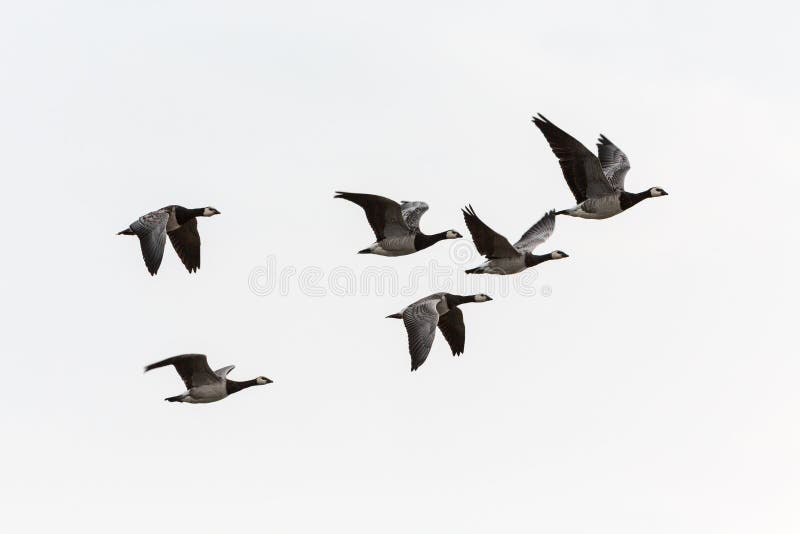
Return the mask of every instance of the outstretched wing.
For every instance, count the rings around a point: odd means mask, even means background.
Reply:
[[[214,371],[214,374],[221,378],[225,378],[235,367],[235,365],[231,365],[218,369]]]
[[[625,153],[606,137],[601,134],[597,143],[599,159],[606,177],[614,189],[619,191],[624,190],[624,181],[627,173],[630,168],[630,163]]]
[[[145,367],[145,372],[158,368],[173,365],[178,373],[181,377],[187,389],[204,385],[209,385],[218,383],[222,379],[214,373],[209,366],[205,355],[199,354],[184,354],[165,359],[161,361],[151,364]]]
[[[518,253],[505,237],[494,231],[479,219],[471,205],[462,210],[466,224],[473,238],[473,241],[479,253],[490,259],[496,258],[517,256]]]
[[[458,307],[452,307],[449,312],[440,317],[438,323],[439,328],[449,345],[454,356],[464,353],[465,333],[465,327],[463,319],[463,314]]]
[[[376,195],[341,192],[336,192],[335,198],[342,198],[350,201],[362,207],[375,234],[376,240],[380,241],[388,237],[401,237],[413,233],[403,218],[400,204],[390,199]]]
[[[602,197],[614,193],[614,189],[609,182],[597,157],[578,141],[555,125],[540,114],[532,119],[534,123],[542,132],[559,161],[565,179],[578,203],[582,202],[589,198]]]
[[[130,225],[130,229],[136,234],[139,239],[143,257],[148,270],[151,275],[155,275],[159,269],[163,256],[166,239],[166,226],[169,219],[169,213],[162,210],[158,210],[147,214],[141,217]]]
[[[187,270],[191,273],[200,268],[200,256],[201,242],[197,226],[197,218],[191,218],[178,228],[168,233],[172,245]]]
[[[556,217],[554,210],[551,210],[525,232],[514,246],[518,250],[526,252],[531,252],[539,245],[545,242],[552,234],[554,230]]]
[[[430,299],[413,304],[403,311],[403,320],[408,336],[409,351],[411,358],[411,371],[415,370],[423,364],[427,358],[432,346],[439,317],[437,306],[438,299]]]
[[[404,200],[401,204],[401,214],[406,224],[412,231],[417,232],[419,229],[419,223],[422,216],[429,208],[426,202],[418,201],[410,202]]]

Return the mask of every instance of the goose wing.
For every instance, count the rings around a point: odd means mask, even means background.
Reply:
[[[457,307],[452,307],[449,312],[440,317],[438,323],[439,328],[449,345],[454,356],[464,353],[465,332],[465,328],[462,311]]]
[[[166,226],[169,219],[169,212],[162,210],[158,210],[149,213],[141,217],[130,225],[130,229],[136,234],[139,239],[143,257],[148,270],[151,275],[155,275],[159,269],[163,256],[166,239]]]
[[[589,198],[601,197],[614,193],[614,189],[608,181],[598,158],[581,143],[555,125],[539,113],[538,117],[533,117],[533,122],[542,132],[559,161],[565,179],[578,203],[582,202]]]
[[[606,177],[614,189],[620,191],[624,190],[624,183],[625,177],[630,168],[630,163],[625,153],[606,137],[601,134],[597,143],[599,159]]]
[[[186,386],[187,390],[199,386],[215,384],[220,382],[221,378],[211,370],[208,364],[206,356],[202,354],[184,354],[164,359],[164,360],[151,364],[145,367],[145,372],[158,368],[172,365],[181,377]]]
[[[335,198],[342,198],[350,201],[362,207],[375,234],[377,242],[389,237],[401,237],[413,233],[403,218],[400,204],[390,199],[377,195],[341,192],[336,192]]]
[[[505,257],[515,257],[518,253],[510,243],[507,238],[496,232],[479,219],[471,205],[462,210],[466,224],[473,238],[474,243],[479,253],[490,259]]]
[[[200,268],[200,254],[201,242],[197,226],[197,218],[191,218],[178,228],[168,233],[172,245],[187,270],[191,273]]]
[[[553,233],[555,225],[555,211],[551,210],[525,232],[521,237],[513,246],[517,249],[526,252],[531,252],[539,245],[545,242]]]
[[[416,201],[412,202],[404,201],[400,205],[402,218],[410,229],[415,232],[419,231],[419,223],[423,214],[428,211],[429,207],[426,202]]]
[[[407,331],[409,348],[411,359],[411,371],[415,370],[423,364],[427,358],[432,346],[439,317],[437,309],[438,299],[428,299],[411,305],[404,310],[403,315],[404,324]]]
[[[235,365],[231,365],[215,370],[214,373],[217,376],[221,378],[225,378],[235,367]]]

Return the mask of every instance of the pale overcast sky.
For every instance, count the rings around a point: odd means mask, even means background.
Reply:
[[[0,388],[3,468],[0,490],[8,532],[110,532],[442,533],[531,532],[575,534],[783,534],[800,532],[800,368],[796,345],[798,129],[798,8],[787,2],[195,2],[7,2],[0,7],[0,175],[4,184],[2,288],[4,388]],[[445,242],[402,259],[357,255],[373,238],[360,208],[332,197],[335,189],[429,202],[423,231],[467,230],[459,210],[469,202],[490,226],[514,240],[548,209],[569,207],[573,200],[546,141],[529,120],[539,111],[590,147],[602,131],[630,156],[629,190],[660,186],[670,192],[605,222],[561,218],[545,250],[564,249],[571,258],[545,264],[502,295],[496,281],[459,274],[478,262],[467,242]],[[404,327],[383,317],[442,287],[426,273],[442,269],[457,288],[498,294],[492,303],[465,305],[466,354],[454,359],[440,335],[425,366],[411,374]],[[172,203],[219,208],[221,216],[201,220],[202,269],[189,276],[169,245],[158,277],[148,276],[135,238],[114,235],[143,213]],[[235,364],[232,379],[268,376],[276,382],[209,405],[167,404],[161,399],[184,391],[171,368],[142,374],[143,365],[184,351],[206,353],[213,367]],[[360,281],[369,267],[392,267],[402,288],[365,292]],[[314,284],[287,277],[286,291],[266,291],[257,279],[271,267],[277,272],[313,273]],[[343,294],[335,280],[353,275],[355,285]]]

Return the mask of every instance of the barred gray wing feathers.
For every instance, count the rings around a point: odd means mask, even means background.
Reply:
[[[147,214],[141,217],[136,221],[130,225],[130,229],[136,234],[139,239],[142,253],[147,268],[151,275],[155,275],[159,269],[163,256],[166,239],[166,227],[169,217],[169,213],[163,210],[159,210]]]
[[[601,134],[597,142],[598,152],[598,156],[605,174],[614,189],[620,191],[624,190],[624,181],[627,173],[631,166],[626,154],[605,136]]]
[[[411,370],[414,371],[424,363],[432,347],[439,316],[437,309],[438,299],[430,299],[409,306],[403,313],[403,320],[408,336],[409,350],[411,358]]]
[[[547,213],[521,236],[520,240],[514,244],[515,249],[525,252],[531,252],[539,245],[545,242],[553,233],[555,225],[555,211],[551,211]]]
[[[419,223],[422,216],[430,208],[425,202],[417,201],[412,202],[406,201],[401,202],[401,212],[403,219],[408,227],[415,232],[419,230]]]

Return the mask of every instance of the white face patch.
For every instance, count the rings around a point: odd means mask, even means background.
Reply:
[[[268,383],[268,381],[263,377],[259,377],[256,379],[256,383],[259,385],[264,385]]]
[[[446,236],[449,239],[455,239],[459,237],[459,234],[456,232],[452,230],[448,230]]]
[[[208,217],[217,214],[215,210],[211,208],[207,207],[205,208],[204,209],[203,216]]]
[[[488,296],[484,294],[477,294],[475,298],[475,302],[484,302],[488,300]]]
[[[655,188],[651,188],[650,193],[652,197],[656,197],[664,195],[663,194],[660,188],[654,187]]]
[[[551,253],[551,258],[554,259],[561,259],[565,256],[558,251],[555,251]]]

